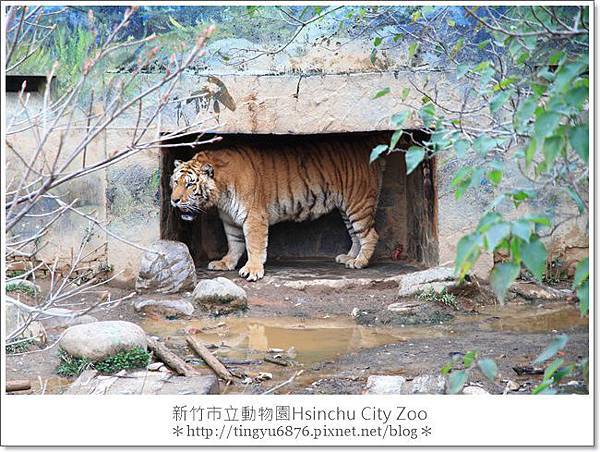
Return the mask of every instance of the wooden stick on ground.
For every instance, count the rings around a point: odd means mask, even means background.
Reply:
[[[6,392],[11,392],[18,391],[27,390],[31,389],[31,382],[28,380],[9,380],[11,381],[6,381]]]
[[[233,381],[233,376],[229,370],[202,344],[198,340],[191,335],[186,336],[186,340],[195,353],[199,355],[206,363],[220,378],[229,382]]]
[[[174,353],[169,350],[166,346],[153,339],[154,338],[147,337],[148,346],[155,356],[159,359],[166,365],[180,375],[187,376],[198,375],[199,372]]]

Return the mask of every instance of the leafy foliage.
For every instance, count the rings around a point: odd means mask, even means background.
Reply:
[[[449,293],[443,288],[441,292],[437,292],[434,288],[428,288],[417,295],[418,300],[423,302],[432,303],[437,303],[451,308],[455,310],[459,309],[456,299],[455,295]]]
[[[469,380],[471,373],[476,369],[489,381],[494,382],[498,374],[498,369],[496,363],[489,358],[477,359],[479,354],[475,351],[469,351],[463,355],[462,361],[456,358],[444,365],[441,370],[442,375],[446,375],[448,379],[447,390],[447,394],[456,394],[460,393]]]
[[[112,356],[100,361],[93,362],[86,358],[77,358],[70,355],[63,350],[60,350],[60,363],[56,370],[57,374],[64,376],[75,376],[80,374],[85,370],[89,368],[93,368],[103,373],[111,374],[126,369],[133,369],[146,367],[150,360],[150,354],[139,346],[127,351],[122,351]]]
[[[475,230],[458,241],[455,263],[456,275],[462,279],[473,267],[482,253],[502,253],[507,259],[496,264],[490,276],[492,287],[501,301],[524,266],[538,281],[544,278],[548,255],[543,238],[553,232],[557,219],[551,208],[533,215],[544,205],[543,200],[557,191],[565,199],[570,199],[580,215],[588,215],[589,112],[589,7],[517,7],[463,8],[468,18],[461,27],[438,7],[437,22],[420,7],[415,10],[411,18],[420,31],[410,36],[417,41],[408,44],[409,58],[413,58],[417,48],[427,49],[444,60],[447,69],[455,72],[457,81],[464,82],[465,97],[462,108],[442,104],[428,80],[420,90],[423,95],[420,105],[412,105],[431,137],[424,143],[414,145],[405,150],[396,150],[397,139],[388,146],[387,152],[404,152],[409,174],[425,159],[434,156],[455,159],[460,163],[451,184],[459,201],[469,190],[491,185],[499,193],[487,208]],[[588,301],[587,266],[581,263],[580,277],[574,287],[578,294],[582,314],[587,312]],[[505,187],[501,183],[509,170],[520,172],[522,186]],[[392,124],[400,130],[404,121],[396,121],[392,116]],[[437,34],[435,29],[445,29],[444,33]]]

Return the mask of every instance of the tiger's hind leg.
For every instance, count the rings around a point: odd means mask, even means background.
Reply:
[[[375,220],[375,204],[371,207],[363,208],[357,211],[353,211],[352,206],[349,206],[347,215],[353,230],[358,239],[359,245],[359,251],[355,257],[346,260],[345,265],[348,268],[354,268],[359,269],[368,266],[370,260],[373,254],[379,238],[374,226]]]
[[[335,259],[337,263],[345,264],[349,261],[356,258],[359,253],[360,249],[360,242],[358,237],[355,232],[349,219],[346,214],[342,212],[342,216],[347,229],[349,234],[352,241],[352,245],[350,249],[346,254],[342,254],[338,255]]]
[[[245,250],[245,240],[243,230],[225,217],[221,217],[223,221],[224,228],[228,244],[228,253],[220,260],[211,261],[208,265],[208,270],[223,271],[234,270]]]

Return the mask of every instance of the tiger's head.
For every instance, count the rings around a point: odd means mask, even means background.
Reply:
[[[193,221],[198,214],[215,205],[218,199],[218,193],[217,186],[214,179],[214,167],[212,163],[200,160],[196,157],[191,160],[184,162],[179,160],[175,160],[174,165],[174,171],[170,179],[171,193],[171,202],[172,206],[178,208],[181,212],[181,218],[186,221]]]

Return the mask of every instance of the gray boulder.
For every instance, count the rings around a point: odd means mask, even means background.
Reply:
[[[422,375],[413,379],[410,383],[410,394],[444,394],[446,381],[442,375]]]
[[[193,299],[202,309],[210,311],[216,314],[223,314],[247,308],[247,296],[245,291],[227,278],[222,277],[218,277],[213,279],[206,279],[199,282],[194,290],[192,295]]]
[[[412,381],[408,381],[405,377],[397,375],[373,375],[368,377],[365,394],[398,394],[402,395],[421,394],[443,394],[445,389],[445,379],[440,375],[423,375],[415,377]]]
[[[133,323],[124,321],[100,321],[97,322],[73,326],[67,329],[64,334],[59,343],[60,348],[72,356],[82,358],[87,358],[93,361],[101,360],[122,351],[130,350],[137,347],[147,350],[146,334],[139,326]]]
[[[380,395],[385,394],[406,394],[406,389],[407,381],[404,377],[397,375],[372,375],[368,377],[365,394],[376,394]]]
[[[168,317],[188,317],[193,315],[194,307],[191,303],[183,299],[167,300],[162,300],[146,299],[136,301],[133,305],[135,311],[143,314],[158,315]]]
[[[155,291],[163,293],[175,293],[184,290],[193,288],[196,283],[196,269],[188,248],[184,243],[170,240],[158,240],[149,247],[151,251],[147,251],[143,256],[141,260],[138,278],[136,282],[136,290],[141,291]]]

